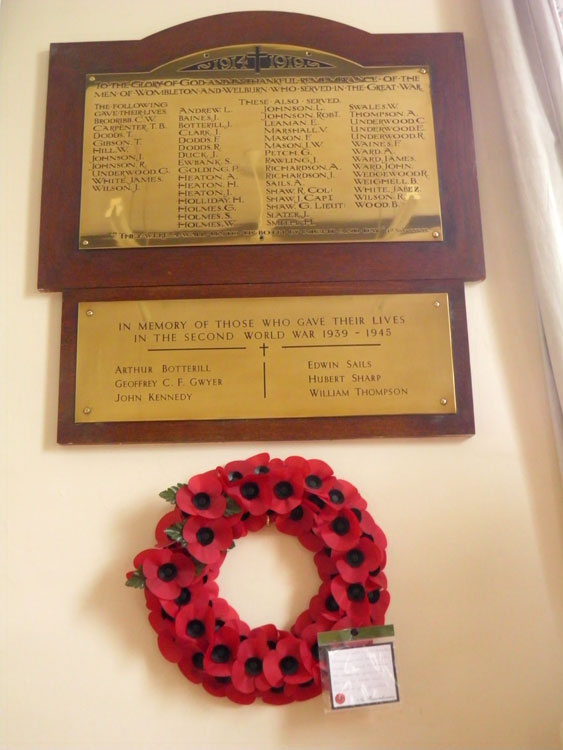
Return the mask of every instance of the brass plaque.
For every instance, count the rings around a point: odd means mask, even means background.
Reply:
[[[397,241],[442,241],[443,235],[429,67],[366,67],[322,51],[287,46],[241,45],[210,50],[179,59],[147,73],[91,74],[86,76],[79,248],[88,249],[164,246]]]
[[[294,297],[80,302],[78,308],[75,419],[77,423],[170,420],[203,420],[409,414],[454,414],[456,409],[448,294],[442,293]]]

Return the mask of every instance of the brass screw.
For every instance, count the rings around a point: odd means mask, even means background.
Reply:
[[[419,72],[422,74],[426,74],[427,73],[427,69],[425,68],[421,68]]]
[[[203,56],[204,58],[208,58],[209,57],[209,53],[204,53]]]
[[[87,406],[83,409],[83,413],[86,415],[88,415],[90,414],[92,410],[91,408]]]
[[[89,81],[93,82],[94,81],[96,80],[95,76],[89,76]]]
[[[312,53],[309,51],[307,51],[305,52],[306,56],[311,56]]]
[[[94,311],[92,309],[88,309],[86,312],[86,316],[90,317],[94,315]]]
[[[82,243],[83,246],[88,246],[89,243],[88,240],[83,240]]]
[[[436,231],[433,232],[432,235],[434,238],[439,238],[440,236],[440,232],[436,230]]]
[[[441,398],[440,400],[440,404],[444,406],[447,405],[448,401],[446,398]]]
[[[439,308],[441,303],[437,300],[435,301],[434,301],[433,305],[437,308]]]

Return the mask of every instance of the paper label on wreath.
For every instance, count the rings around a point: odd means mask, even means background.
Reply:
[[[330,677],[332,709],[339,709],[360,706],[396,702],[400,701],[396,674],[393,643],[380,643],[378,644],[328,650],[328,664]]]

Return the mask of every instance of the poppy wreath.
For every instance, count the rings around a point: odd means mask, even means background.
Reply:
[[[177,484],[159,494],[174,506],[156,525],[156,546],[138,553],[134,561],[135,570],[128,573],[126,585],[144,589],[150,623],[156,632],[161,653],[168,660],[177,664],[184,675],[214,696],[225,696],[236,703],[249,704],[259,697],[268,704],[282,704],[309,699],[321,693],[321,680],[317,639],[318,632],[383,624],[389,600],[384,573],[386,538],[366,509],[367,503],[352,484],[336,477],[324,461],[293,456],[282,460],[263,453],[192,477],[187,484]],[[270,624],[251,629],[225,599],[220,598],[216,580],[228,550],[234,546],[234,541],[273,522],[281,533],[293,535],[312,553],[321,581],[320,588],[288,632]]]

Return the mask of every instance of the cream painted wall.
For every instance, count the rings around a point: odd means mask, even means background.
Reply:
[[[220,1],[152,0],[4,0],[1,10],[2,181],[1,232],[2,413],[1,746],[4,750],[99,749],[172,750],[190,748],[269,750],[517,749],[544,750],[559,748],[563,710],[563,502],[542,371],[530,272],[487,41],[477,0],[309,0]],[[309,12],[380,33],[463,31],[466,39],[488,271],[487,281],[466,286],[477,434],[471,438],[332,441],[311,443],[61,447],[55,441],[61,295],[36,292],[39,204],[49,42],[138,38],[204,14],[251,9]],[[326,717],[320,700],[287,707],[239,707],[207,695],[161,658],[145,615],[141,595],[122,586],[134,553],[152,542],[152,528],[164,509],[156,494],[171,482],[257,450],[322,458],[362,490],[389,539],[390,621],[396,625],[401,705]],[[221,576],[222,593],[251,621],[288,624],[314,587],[311,558],[279,535],[248,537],[230,557]],[[257,577],[258,591],[237,589],[237,578],[251,570]]]

